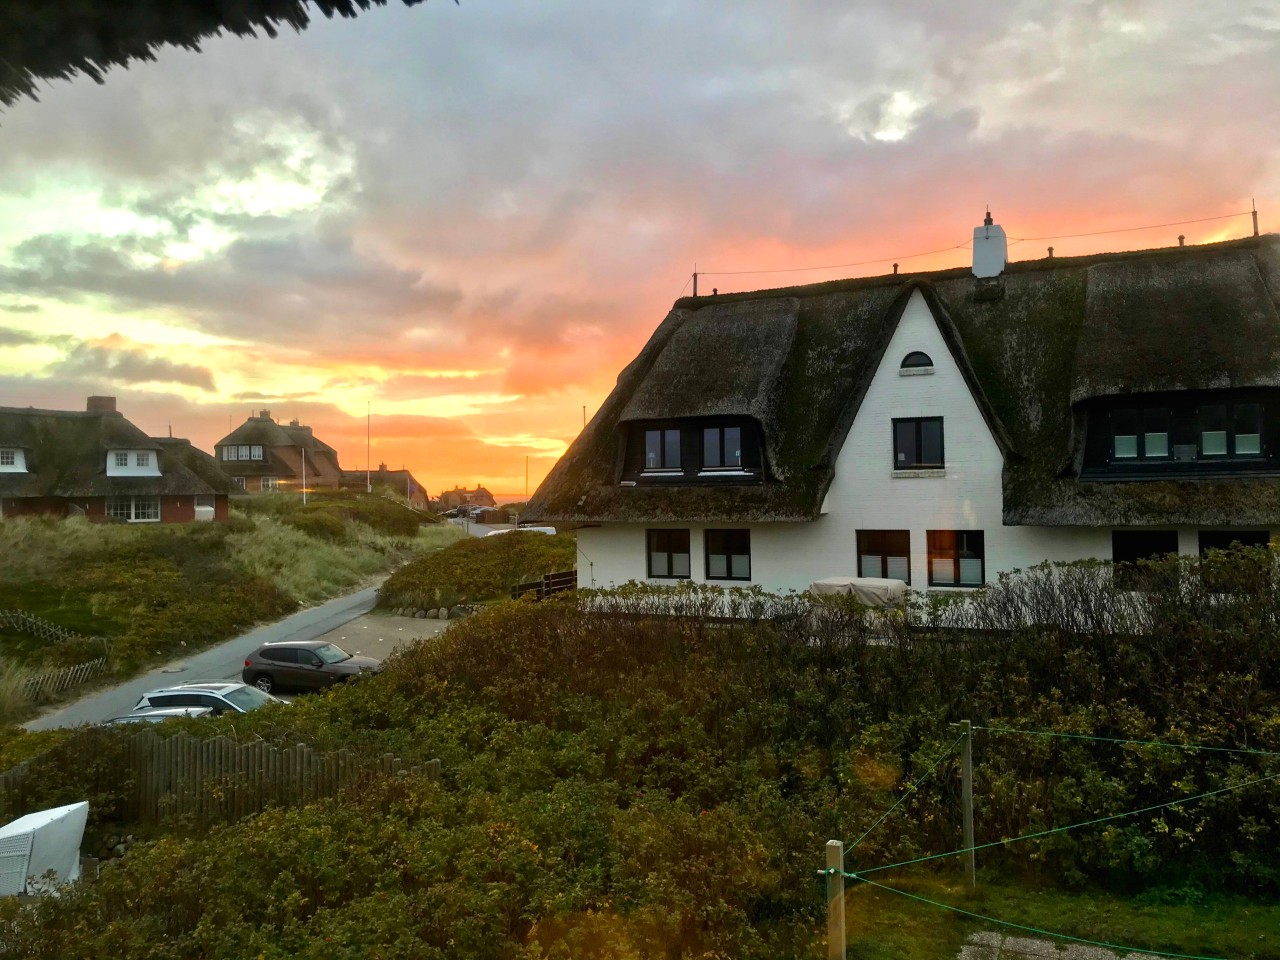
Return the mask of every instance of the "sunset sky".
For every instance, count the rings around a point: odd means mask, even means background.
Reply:
[[[740,290],[888,272],[896,258],[905,272],[969,263],[968,241],[987,204],[1012,238],[1030,238],[1011,247],[1011,259],[1177,244],[1246,235],[1250,217],[1070,239],[1065,236],[1243,212],[1256,197],[1262,231],[1280,230],[1280,1],[973,2],[612,2],[438,0],[410,8],[397,4],[273,39],[219,38],[198,53],[166,48],[156,62],[54,85],[0,114],[0,405],[82,409],[87,394],[115,394],[122,412],[149,433],[186,436],[206,449],[257,408],[313,425],[350,470],[365,468],[366,405],[372,406],[373,465],[408,466],[431,491],[481,482],[497,493],[523,495],[527,455],[533,490],[685,287],[692,271],[746,271],[883,261],[831,270],[705,276],[701,289]]]

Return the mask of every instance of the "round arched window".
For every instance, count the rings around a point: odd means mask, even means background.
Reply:
[[[920,351],[914,351],[907,354],[900,365],[902,369],[933,367],[933,361],[929,355]]]

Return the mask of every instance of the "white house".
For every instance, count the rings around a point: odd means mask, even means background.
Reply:
[[[861,279],[739,294],[681,299],[619,379],[616,389],[535,494],[522,520],[578,524],[580,586],[684,579],[785,590],[831,576],[893,577],[920,589],[965,589],[1043,560],[1116,559],[1267,543],[1280,527],[1280,239],[1272,235],[1218,244],[1008,264],[1004,233],[989,220],[975,231],[974,268]]]

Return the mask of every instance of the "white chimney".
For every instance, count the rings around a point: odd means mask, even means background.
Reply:
[[[997,277],[1003,273],[1007,264],[1007,239],[1001,226],[993,224],[989,210],[985,216],[984,225],[973,229],[973,275],[978,278]]]

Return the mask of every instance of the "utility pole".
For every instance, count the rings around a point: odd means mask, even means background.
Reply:
[[[303,447],[301,459],[302,463],[302,493],[303,505],[307,506],[307,492],[306,469],[306,451]]]
[[[960,724],[964,738],[962,757],[962,793],[964,845],[967,849],[966,858],[966,870],[969,892],[976,893],[976,855],[974,850],[973,791],[972,750],[972,721],[964,720]]]
[[[1259,236],[1258,215],[1256,205],[1256,199],[1251,199],[1252,213],[1253,233],[1254,237]]]
[[[692,278],[692,296],[696,298],[698,295],[698,273],[696,269],[696,264],[695,262]]]
[[[367,401],[367,437],[366,460],[366,479],[367,493],[371,494],[372,490],[371,479],[371,401]]]
[[[583,419],[583,425],[584,430],[587,422],[586,413],[586,407],[585,403],[582,407]]]
[[[826,883],[828,918],[827,933],[828,943],[827,960],[846,960],[846,941],[844,899],[845,886],[843,845],[841,841],[831,840],[826,843]]]

